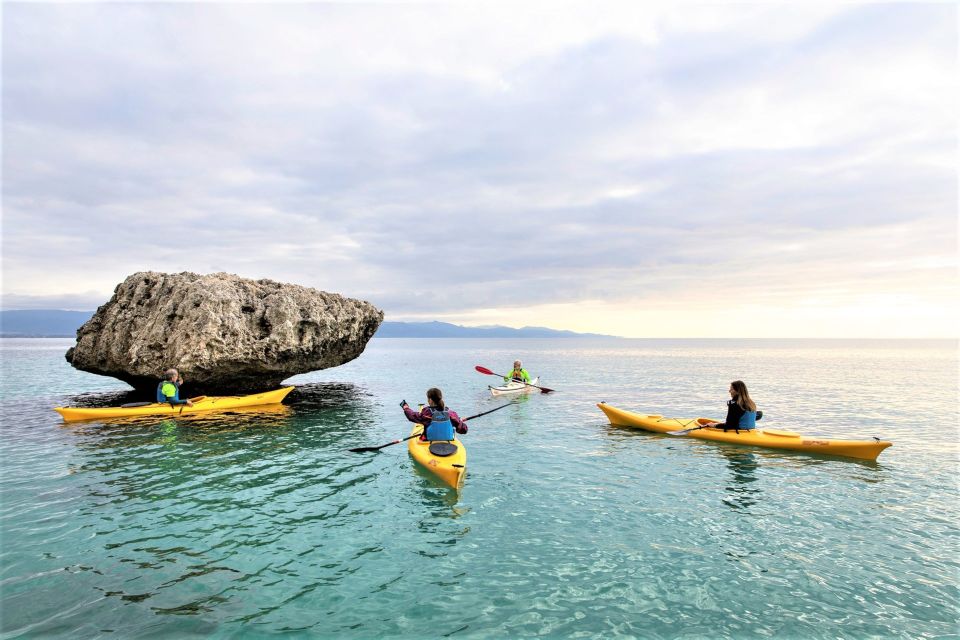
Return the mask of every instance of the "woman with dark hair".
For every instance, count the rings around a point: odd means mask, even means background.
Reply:
[[[706,423],[703,427],[721,428],[725,431],[731,429],[738,430],[751,430],[756,427],[757,411],[756,404],[751,398],[744,382],[738,380],[732,382],[729,389],[731,398],[727,403],[727,415],[725,421],[721,423]]]
[[[466,422],[460,419],[456,412],[447,408],[443,400],[441,389],[431,388],[426,392],[428,405],[424,407],[418,412],[412,410],[405,401],[401,405],[408,420],[412,422],[424,425],[424,433],[420,439],[432,441],[452,441],[454,437],[454,431],[459,434],[466,434],[468,430]]]

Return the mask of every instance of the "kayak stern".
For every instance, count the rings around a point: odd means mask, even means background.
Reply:
[[[449,456],[435,456],[429,450],[430,442],[411,437],[408,441],[408,451],[415,461],[450,487],[458,490],[462,485],[466,471],[467,454],[466,449],[462,442],[455,438],[450,442],[457,447],[457,451]],[[423,430],[423,425],[415,424],[410,435],[419,435]]]

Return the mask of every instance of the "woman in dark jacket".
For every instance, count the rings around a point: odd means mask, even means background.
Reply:
[[[738,380],[732,382],[729,389],[731,399],[727,403],[727,415],[725,421],[721,423],[709,423],[702,426],[720,428],[726,431],[730,429],[739,430],[750,430],[756,428],[757,411],[756,404],[751,398],[744,382]]]

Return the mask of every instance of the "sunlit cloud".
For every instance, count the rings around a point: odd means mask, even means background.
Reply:
[[[127,274],[142,270],[216,272],[293,282],[370,300],[395,320],[440,319],[468,324],[534,325],[636,336],[955,336],[960,317],[957,275],[957,21],[950,5],[683,5],[653,9],[634,3],[505,4],[18,4],[5,6],[3,29],[3,307],[94,309]]]

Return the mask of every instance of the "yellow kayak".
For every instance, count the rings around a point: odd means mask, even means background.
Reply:
[[[854,458],[874,461],[885,448],[892,446],[891,442],[878,440],[843,440],[805,436],[796,432],[767,429],[742,430],[738,433],[733,430],[726,431],[716,428],[700,428],[684,434],[690,437],[705,440],[819,454]],[[717,421],[706,418],[685,419],[679,418],[665,418],[660,415],[646,415],[615,408],[604,403],[596,405],[602,410],[613,425],[634,427],[654,432],[664,433],[674,431],[691,429],[703,424]]]
[[[444,441],[427,442],[416,438],[412,438],[407,441],[410,454],[416,462],[435,475],[448,485],[458,490],[462,484],[466,469],[467,454],[464,444],[457,439],[448,442]],[[430,452],[431,445],[440,445],[453,446],[456,450],[450,455],[440,456]],[[423,425],[415,424],[410,435],[419,435],[423,430]]]
[[[79,408],[59,407],[54,409],[68,422],[84,420],[153,415],[174,416],[213,411],[220,411],[253,406],[279,404],[295,387],[284,387],[271,391],[243,396],[202,396],[191,399],[193,406],[179,405],[172,407],[167,403],[152,403],[142,406],[91,408]]]

